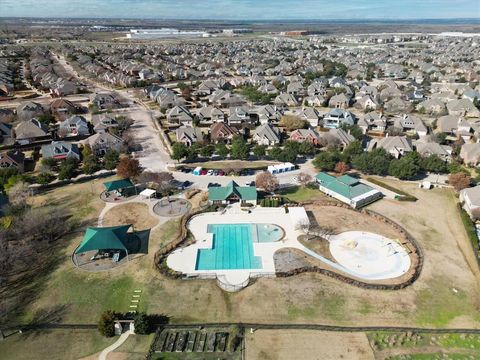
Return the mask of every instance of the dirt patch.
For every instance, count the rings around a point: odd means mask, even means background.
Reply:
[[[136,203],[128,203],[130,204],[117,205],[106,213],[103,220],[103,226],[113,226],[127,224],[132,224],[135,230],[145,230],[153,228],[154,226],[158,224],[158,220],[150,215],[148,207],[146,204]]]
[[[304,253],[304,252],[294,248],[286,248],[278,250],[274,255],[274,259],[275,267],[276,272],[286,272],[294,270],[300,268],[308,266],[313,266],[318,264],[312,261],[312,258]]]
[[[336,234],[348,231],[362,231],[375,233],[393,239],[397,239],[402,236],[399,232],[392,228],[392,226],[370,216],[366,214],[343,207],[331,206],[323,206],[314,204],[306,206],[306,210],[311,214],[310,218],[314,220],[313,227],[317,226],[322,229],[326,229]]]
[[[333,360],[341,359],[348,360],[371,360],[374,356],[366,335],[362,333],[339,333],[304,330],[257,330],[253,334],[249,333],[246,337],[246,360],[255,360],[259,359],[266,360],[298,359]]]

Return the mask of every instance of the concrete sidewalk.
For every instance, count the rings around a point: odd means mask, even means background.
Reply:
[[[100,354],[98,359],[101,360],[106,360],[109,353],[113,351],[117,348],[119,347],[125,342],[129,335],[134,334],[131,330],[128,330],[128,331],[122,334],[115,343],[104,349]]]

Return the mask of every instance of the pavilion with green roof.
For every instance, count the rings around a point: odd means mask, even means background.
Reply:
[[[324,172],[320,172],[315,178],[320,190],[328,195],[333,197],[355,208],[359,208],[371,203],[383,197],[383,194],[379,191],[368,185],[362,183],[356,178],[348,175],[344,175],[337,177],[328,174]]]
[[[74,255],[90,251],[101,250],[116,250],[125,251],[127,259],[128,261],[128,250],[126,245],[128,238],[128,231],[132,225],[120,225],[122,226],[102,227],[88,227],[84,235],[84,237],[81,243],[75,251]]]
[[[256,205],[257,201],[257,191],[255,186],[239,186],[236,182],[232,180],[226,186],[220,187],[210,187],[208,190],[208,200],[215,204],[227,204],[235,202],[239,202],[242,204],[250,203],[251,204]]]
[[[103,183],[105,190],[109,192],[114,191],[131,188],[135,186],[134,185],[129,179],[122,179],[118,180],[115,180]]]

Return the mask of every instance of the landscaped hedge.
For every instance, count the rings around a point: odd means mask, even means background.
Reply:
[[[279,207],[283,205],[283,198],[281,197],[277,197],[271,198],[270,197],[262,199],[260,203],[261,207]]]
[[[368,177],[366,180],[372,183],[391,191],[401,195],[400,197],[396,197],[396,200],[403,201],[407,201],[414,202],[418,200],[417,198],[412,195],[405,192],[404,191],[397,188],[391,186],[381,181],[374,178]]]

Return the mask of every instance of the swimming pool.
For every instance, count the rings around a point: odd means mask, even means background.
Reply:
[[[213,241],[211,249],[198,249],[195,270],[220,270],[243,269],[262,269],[261,257],[254,256],[253,245],[254,242],[271,242],[278,241],[283,235],[283,229],[276,225],[270,224],[209,224],[206,231],[213,234]]]

